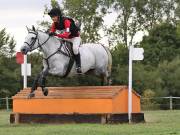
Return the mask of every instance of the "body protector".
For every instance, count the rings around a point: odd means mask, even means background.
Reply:
[[[55,26],[57,30],[61,30],[60,31],[65,29],[65,28],[64,24],[65,20],[69,20],[71,22],[70,26],[70,30],[69,31],[71,32],[70,37],[75,37],[79,36],[80,27],[79,29],[78,25],[77,27],[73,19],[68,17],[60,17],[59,23],[55,23]]]

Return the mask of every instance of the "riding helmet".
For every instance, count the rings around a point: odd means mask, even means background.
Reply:
[[[52,17],[55,16],[61,16],[61,10],[58,8],[55,8],[51,9],[48,13],[48,15]]]

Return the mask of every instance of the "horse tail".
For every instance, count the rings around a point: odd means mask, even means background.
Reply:
[[[108,64],[107,69],[109,73],[109,78],[111,76],[112,64],[112,56],[109,49],[106,47],[107,52],[108,56]]]

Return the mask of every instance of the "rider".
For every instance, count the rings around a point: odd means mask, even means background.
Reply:
[[[60,38],[63,38],[71,42],[72,42],[73,46],[73,50],[75,58],[76,63],[76,67],[77,73],[81,73],[81,63],[79,49],[80,44],[81,40],[80,36],[80,32],[79,28],[75,25],[74,21],[70,18],[69,18],[62,16],[61,11],[59,8],[52,8],[48,14],[51,18],[53,21],[50,31],[49,35],[51,36],[54,35]],[[61,34],[55,34],[56,30],[61,30],[64,32]]]

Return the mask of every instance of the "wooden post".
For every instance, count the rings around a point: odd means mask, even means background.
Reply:
[[[19,113],[15,113],[14,116],[15,120],[15,124],[19,124]]]
[[[170,101],[169,99],[170,105],[170,110],[174,109],[173,108],[172,97],[172,96],[169,97]]]
[[[8,97],[4,98],[6,99],[6,110],[9,111],[9,102]]]
[[[102,113],[101,120],[101,124],[106,124],[106,115],[105,114],[103,115]]]

